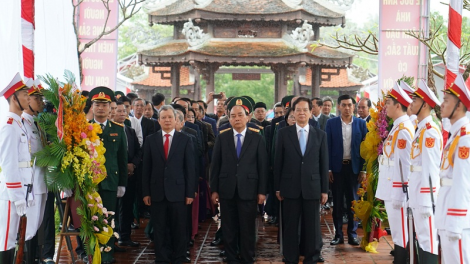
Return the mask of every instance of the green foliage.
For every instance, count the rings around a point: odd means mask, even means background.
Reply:
[[[409,85],[410,87],[415,88],[414,85],[414,77],[410,76],[406,76],[404,75],[399,79],[397,81],[399,84],[401,80],[402,81],[403,81]]]

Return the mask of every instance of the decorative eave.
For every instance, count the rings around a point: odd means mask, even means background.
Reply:
[[[173,24],[176,22],[186,21],[191,18],[209,21],[284,21],[307,20],[314,24],[325,26],[345,25],[345,16],[343,11],[323,1],[291,0],[238,0],[234,1],[220,0],[205,1],[201,0],[155,0],[161,4],[154,3],[155,8],[151,9],[147,9],[150,24]]]
[[[220,39],[211,39],[198,49],[191,49],[185,40],[170,41],[152,49],[142,51],[138,52],[138,57],[139,63],[148,66],[170,66],[175,64],[186,65],[191,65],[196,62],[209,63],[214,63],[222,65],[268,65],[298,63],[304,65],[319,65],[327,67],[347,67],[352,64],[353,55],[326,47],[318,47],[313,50],[302,51],[292,46],[291,44],[279,39],[267,39],[247,42],[243,42],[238,39],[234,40]]]

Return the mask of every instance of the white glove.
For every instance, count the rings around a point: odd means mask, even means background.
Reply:
[[[398,210],[402,208],[403,207],[403,203],[402,201],[394,200],[393,199],[392,204],[393,208],[396,210]]]
[[[62,194],[61,197],[66,198],[71,197],[73,195],[73,191],[70,189],[66,189],[62,190],[62,192],[63,196]]]
[[[427,219],[433,215],[432,208],[433,207],[424,206],[419,207],[415,208],[416,211],[423,219]]]
[[[452,232],[451,231],[447,231],[447,236],[450,242],[451,241],[456,241],[461,239],[461,234]]]
[[[120,198],[124,196],[126,189],[126,187],[124,186],[118,186],[117,193],[117,198]]]
[[[28,207],[33,207],[35,204],[35,200],[28,200]]]
[[[24,200],[20,200],[15,202],[14,202],[16,209],[17,214],[20,216],[22,216],[26,214],[26,201]]]

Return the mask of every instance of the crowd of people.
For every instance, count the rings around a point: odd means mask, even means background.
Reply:
[[[280,226],[279,238],[285,263],[298,263],[302,254],[304,263],[324,262],[321,252],[323,244],[320,226],[320,211],[333,207],[334,237],[329,244],[335,246],[346,242],[357,247],[360,243],[357,236],[358,224],[349,205],[358,198],[357,190],[366,177],[360,149],[368,131],[366,124],[370,119],[371,100],[363,98],[357,102],[348,94],[340,95],[336,102],[329,98],[287,96],[273,106],[274,119],[267,121],[267,105],[246,96],[227,97],[224,93],[210,94],[206,101],[177,97],[170,101],[158,92],[148,101],[133,93],[115,92],[106,87],[98,87],[81,93],[87,98],[86,115],[89,122],[101,124],[101,138],[105,148],[107,178],[98,186],[105,208],[115,212],[119,240],[109,239],[110,251],[102,252],[102,263],[115,263],[114,252],[141,245],[132,239],[132,229],[140,228],[141,218],[150,218],[145,233],[155,244],[155,263],[190,263],[189,247],[193,246],[199,223],[216,215],[220,217],[220,227],[212,241],[213,246],[224,245],[221,254],[228,263],[254,263],[256,255],[256,217],[266,215],[266,224]],[[408,257],[407,208],[413,211],[420,263],[437,263],[439,236],[443,259],[448,263],[461,263],[469,260],[468,181],[465,175],[469,154],[466,111],[470,106],[470,94],[463,81],[446,90],[442,104],[422,81],[415,91],[404,84],[396,84],[385,99],[387,114],[393,121],[393,127],[383,144],[383,155],[379,156],[379,177],[376,197],[384,201],[395,249],[394,254],[395,263],[406,263]],[[54,263],[54,203],[56,194],[47,191],[44,181],[46,170],[36,167],[32,196],[26,202],[24,189],[31,181],[31,157],[47,143],[33,119],[45,109],[40,83],[23,83],[18,74],[0,94],[8,100],[10,107],[6,122],[0,130],[0,209],[9,213],[0,215],[0,233],[0,263],[11,263],[20,215],[28,214],[26,263]],[[448,140],[444,140],[440,129],[432,119],[432,110],[441,105],[441,115],[452,123]],[[89,259],[78,236],[76,253],[85,261]],[[38,252],[37,229],[43,229],[44,237]],[[217,99],[215,114],[208,113],[208,104]],[[71,195],[68,190],[63,190],[62,197]],[[346,237],[343,232],[343,224],[347,224]],[[331,113],[336,103],[337,116]]]

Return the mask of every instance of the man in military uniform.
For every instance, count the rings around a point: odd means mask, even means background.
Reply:
[[[43,219],[47,195],[47,190],[44,178],[45,178],[45,168],[37,166],[34,169],[33,184],[33,188],[32,192],[35,205],[28,208],[27,215],[28,221],[26,233],[26,240],[27,247],[26,263],[33,263],[36,254],[37,240],[36,234]],[[44,107],[42,92],[42,87],[38,79],[33,82],[31,78],[26,84],[29,88],[28,93],[30,97],[30,103],[29,107],[25,108],[22,115],[23,122],[28,134],[31,146],[31,153],[32,155],[43,149],[43,148],[46,143],[45,135],[41,135],[38,125],[34,120],[37,115],[43,111]],[[27,85],[30,81],[32,85]]]
[[[100,138],[103,143],[106,150],[105,156],[106,160],[105,165],[107,173],[107,177],[99,185],[99,193],[103,201],[103,205],[109,211],[116,211],[117,199],[124,195],[128,176],[127,165],[128,161],[127,154],[127,143],[123,125],[107,119],[110,111],[110,104],[114,99],[114,94],[112,90],[106,87],[96,87],[90,91],[90,97],[93,104],[94,119],[90,122],[100,124],[102,131]],[[113,257],[114,249],[114,236],[106,243],[112,250],[108,252],[102,252],[102,263],[106,264],[115,262]]]
[[[440,237],[442,257],[443,263],[470,263],[470,215],[468,211],[470,208],[470,180],[469,175],[470,161],[469,157],[470,149],[470,137],[468,134],[470,131],[470,120],[466,117],[466,113],[470,108],[470,92],[465,84],[461,75],[458,75],[453,85],[445,90],[443,101],[441,105],[441,114],[443,118],[448,118],[452,126],[449,131],[449,138],[445,147],[441,163],[440,180],[440,187],[435,216],[436,226]]]
[[[406,247],[408,242],[407,216],[405,207],[406,197],[403,186],[408,184],[408,180],[410,172],[410,159],[411,145],[414,134],[414,126],[412,125],[406,112],[408,107],[412,100],[396,82],[394,86],[387,96],[386,105],[387,115],[394,120],[393,127],[389,133],[388,138],[384,141],[383,150],[383,154],[379,158],[379,179],[376,193],[376,197],[384,201],[385,206],[387,213],[393,241],[395,245],[394,256],[394,263],[406,263],[407,255]]]
[[[28,195],[28,205],[26,199],[27,185],[32,183],[31,148],[27,130],[23,123],[21,116],[23,110],[29,107],[30,98],[27,91],[28,89],[23,82],[20,75],[17,73],[7,87],[0,91],[0,96],[4,96],[7,100],[9,104],[9,112],[5,114],[6,120],[2,121],[2,127],[0,130],[0,166],[1,170],[0,177],[0,213],[0,263],[5,264],[9,264],[13,263],[14,250],[16,241],[20,217],[26,214],[27,206],[33,206],[34,201],[32,195]]]
[[[439,180],[439,166],[441,158],[443,142],[441,132],[432,119],[431,112],[436,105],[440,105],[439,101],[423,80],[420,80],[418,88],[412,95],[413,102],[410,105],[411,113],[417,116],[418,123],[416,132],[412,143],[409,185],[409,205],[412,209],[414,217],[414,224],[419,245],[418,251],[420,262],[430,264],[437,264],[438,246],[437,232],[434,222],[434,201],[437,201],[437,196]]]

